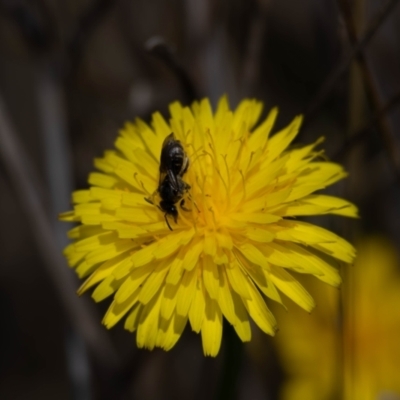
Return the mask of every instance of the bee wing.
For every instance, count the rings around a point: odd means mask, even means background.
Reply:
[[[180,172],[181,177],[186,173],[189,167],[189,159],[186,154],[185,152],[185,154],[182,165],[181,174]]]
[[[167,174],[171,185],[173,189],[177,192],[178,192],[180,188],[179,187],[179,183],[177,178],[174,173],[170,170],[167,170]]]
[[[165,179],[167,175],[167,171],[163,170],[160,169],[159,185],[160,186],[161,184]]]
[[[162,148],[166,147],[168,143],[175,140],[175,137],[173,132],[171,133],[166,137],[165,138],[162,145]]]

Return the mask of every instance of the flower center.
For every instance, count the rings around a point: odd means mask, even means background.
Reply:
[[[188,194],[189,203],[193,204],[191,218],[193,223],[200,227],[205,225],[208,229],[217,230],[221,227],[222,220],[229,216],[229,214],[237,209],[246,197],[246,188],[245,175],[240,167],[242,163],[242,149],[247,145],[244,143],[246,139],[237,140],[231,143],[219,153],[211,135],[206,135],[207,140],[202,144],[196,147],[188,145],[189,150],[190,166],[185,179],[191,187]]]

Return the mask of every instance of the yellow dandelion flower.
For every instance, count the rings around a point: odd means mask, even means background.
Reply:
[[[315,302],[289,271],[311,274],[334,287],[341,283],[334,260],[351,263],[356,255],[353,246],[330,231],[292,218],[296,216],[331,214],[354,217],[357,213],[356,207],[344,199],[313,193],[345,177],[346,173],[340,165],[319,160],[320,153],[314,149],[319,142],[300,148],[287,149],[299,131],[302,117],[296,117],[288,127],[270,137],[270,133],[277,115],[277,109],[273,109],[264,121],[257,125],[263,105],[255,100],[243,100],[233,112],[229,107],[227,99],[222,97],[214,114],[207,99],[194,103],[189,109],[176,102],[170,105],[171,116],[168,122],[158,113],[153,114],[151,126],[139,119],[125,126],[115,143],[116,150],[106,152],[103,158],[94,160],[98,171],[89,175],[90,189],[73,192],[74,210],[60,215],[61,220],[81,222],[68,235],[75,241],[65,249],[65,255],[80,277],[88,277],[79,290],[79,294],[97,285],[92,295],[96,302],[114,296],[103,322],[109,329],[125,316],[125,328],[136,333],[137,346],[151,349],[156,346],[169,350],[175,345],[188,321],[194,331],[201,334],[204,353],[215,357],[220,348],[223,316],[232,325],[242,341],[251,340],[250,318],[266,333],[273,335],[277,327],[276,320],[266,305],[263,295],[281,303],[280,291],[309,312]],[[165,140],[172,132],[190,162],[186,169],[182,164],[173,165],[172,177],[160,170],[160,156]],[[161,203],[159,183],[165,183],[172,194],[177,195],[167,204]]]
[[[283,313],[277,309],[281,329],[276,341],[279,353],[288,377],[282,388],[280,400],[327,400],[338,398],[345,400],[357,400],[396,399],[400,398],[400,343],[398,339],[400,328],[400,260],[395,247],[387,238],[371,236],[360,241],[357,260],[354,266],[347,270],[348,276],[343,286],[343,292],[330,288],[323,288],[310,282],[310,287],[318,302],[318,307],[313,315],[305,315],[297,310],[290,313]],[[341,295],[343,299],[343,308],[338,307]]]

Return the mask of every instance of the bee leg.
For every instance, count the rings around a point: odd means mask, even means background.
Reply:
[[[144,197],[144,200],[150,204],[154,205],[154,202],[149,198]]]
[[[151,199],[147,198],[144,198],[147,203],[148,201],[148,203],[156,206],[159,210],[164,211],[160,205],[158,204],[159,205],[154,204],[154,203]]]
[[[193,203],[199,213],[200,213],[200,211],[196,203],[193,199],[191,195],[190,196],[190,192],[188,195],[188,199]],[[182,208],[184,209],[183,206]]]
[[[167,213],[164,214],[164,215],[166,223],[170,231],[173,231],[172,227],[170,225],[167,217]]]
[[[152,205],[155,205],[155,201],[158,190],[157,190],[155,191],[154,191],[152,195],[148,197],[144,197],[144,200],[148,203]]]
[[[200,213],[200,210],[197,205],[195,201],[193,199],[192,201],[196,208],[199,213]]]
[[[185,201],[183,198],[180,203],[180,207],[185,211],[190,212],[188,211],[192,211],[192,210],[185,207],[184,208],[185,202]]]

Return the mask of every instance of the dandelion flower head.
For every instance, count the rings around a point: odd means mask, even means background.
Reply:
[[[357,246],[357,259],[354,265],[345,272],[345,279],[342,291],[320,285],[307,279],[307,285],[318,302],[318,307],[309,318],[304,318],[300,311],[293,309],[288,314],[276,308],[281,333],[276,337],[277,351],[287,375],[280,393],[280,400],[327,400],[338,398],[345,400],[368,400],[400,398],[400,382],[399,378],[400,358],[400,343],[398,338],[400,329],[400,261],[395,244],[388,237],[369,235],[360,239]],[[342,307],[339,306],[342,298]]]
[[[186,108],[177,102],[170,104],[170,117],[167,121],[158,113],[153,114],[150,126],[139,119],[123,127],[115,143],[116,148],[95,161],[96,172],[89,174],[90,189],[73,192],[74,210],[60,215],[61,220],[80,222],[68,234],[73,241],[64,252],[71,267],[75,268],[78,276],[87,278],[79,290],[79,294],[95,286],[92,296],[97,303],[112,295],[113,300],[102,322],[109,328],[125,317],[125,329],[136,333],[137,346],[152,349],[157,346],[169,351],[176,343],[188,322],[193,330],[201,335],[204,354],[214,356],[220,351],[223,317],[231,324],[242,341],[251,340],[251,319],[265,334],[274,335],[278,325],[266,302],[266,298],[282,303],[281,292],[309,312],[314,306],[314,300],[291,273],[308,273],[333,286],[341,284],[336,262],[351,263],[356,255],[352,245],[330,231],[293,218],[299,216],[331,214],[353,217],[358,213],[356,207],[342,198],[313,193],[347,177],[341,165],[321,160],[321,152],[315,149],[321,141],[299,148],[289,148],[300,127],[302,117],[296,117],[287,127],[271,136],[271,132],[277,115],[277,108],[272,109],[264,121],[258,123],[263,104],[255,100],[243,100],[234,111],[230,109],[227,98],[222,97],[214,113],[207,98]],[[190,165],[182,178],[189,188],[184,195],[185,205],[176,204],[178,215],[176,221],[159,207],[160,155],[164,141],[171,133],[182,144]]]

